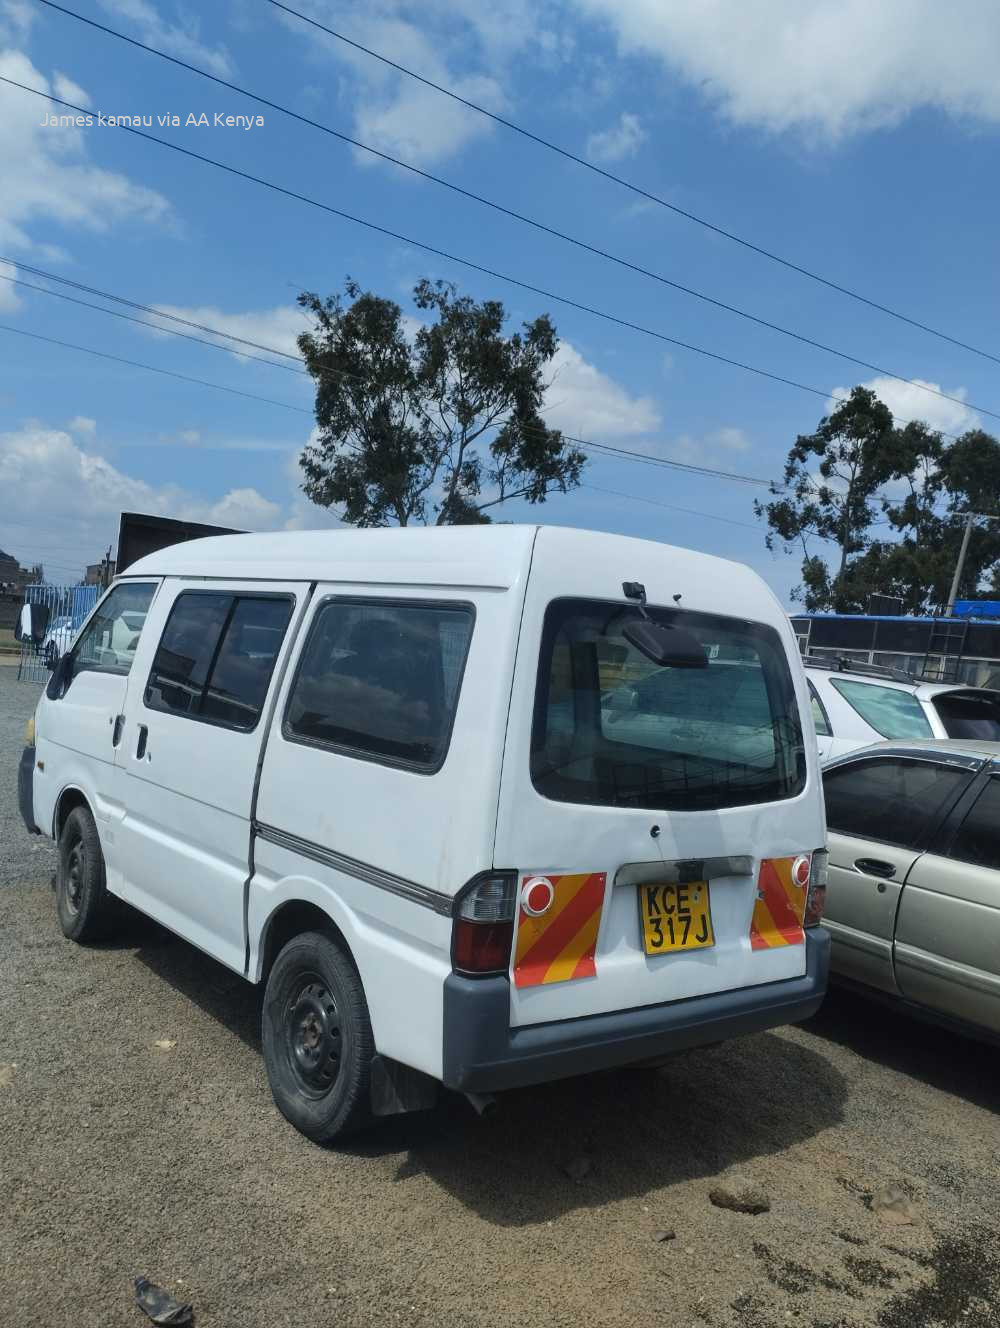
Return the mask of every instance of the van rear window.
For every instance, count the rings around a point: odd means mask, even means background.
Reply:
[[[474,620],[473,606],[464,604],[332,599],[318,607],[289,697],[284,728],[286,737],[432,773],[444,764]]]
[[[649,607],[648,614],[658,622],[684,628],[706,649],[706,668],[659,667],[623,637],[622,627],[639,616],[633,605],[566,598],[549,605],[544,622],[533,726],[531,768],[533,783],[542,795],[559,801],[655,809],[700,810],[775,801],[796,796],[805,784],[805,755],[799,713],[785,651],[776,630],[763,624],[695,612]]]

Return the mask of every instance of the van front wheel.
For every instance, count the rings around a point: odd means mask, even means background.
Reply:
[[[96,824],[89,810],[82,806],[74,809],[66,819],[58,840],[58,862],[56,878],[56,907],[61,930],[67,938],[82,943],[100,940],[107,936],[114,920],[114,904],[106,889],[105,866]]]
[[[374,1043],[366,999],[359,975],[349,956],[332,938],[319,932],[306,932],[292,939],[280,952],[268,978],[263,1005],[262,1036],[264,1059],[274,1100],[282,1114],[304,1135],[321,1144],[357,1131],[370,1123],[370,1074]]]

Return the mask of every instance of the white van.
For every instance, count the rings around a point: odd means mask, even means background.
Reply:
[[[440,1084],[465,1092],[478,1107],[506,1088],[637,1062],[811,1016],[825,993],[829,940],[819,923],[825,889],[824,812],[808,694],[792,628],[767,586],[745,566],[652,542],[566,528],[495,527],[228,535],[168,547],[129,567],[98,604],[40,700],[21,767],[21,808],[28,826],[58,840],[57,911],[65,935],[83,942],[105,933],[122,899],[265,989],[262,1040],[276,1105],[308,1137],[328,1141],[379,1115],[430,1105]]]

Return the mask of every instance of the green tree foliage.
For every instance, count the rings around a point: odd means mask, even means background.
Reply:
[[[918,421],[896,428],[887,407],[869,390],[856,386],[847,401],[821,423],[814,434],[799,437],[789,453],[784,476],[786,492],[754,508],[768,523],[767,545],[802,549],[802,585],[792,594],[812,610],[863,612],[872,592],[899,597],[906,612],[936,611],[945,605],[962,538],[961,512],[1000,513],[1000,442],[979,429],[968,432],[947,446],[941,435]],[[994,586],[1000,588],[1000,523],[982,523],[974,529],[959,594],[971,598],[992,574]],[[817,538],[825,542],[822,553],[814,546]]]
[[[347,281],[343,296],[300,295],[298,303],[312,316],[314,326],[297,341],[316,386],[317,437],[301,454],[305,493],[320,506],[338,506],[345,521],[361,526],[480,523],[491,520],[486,510],[517,496],[538,504],[553,490],[564,492],[578,485],[586,457],[543,421],[541,410],[546,384],[544,372],[559,346],[555,328],[546,315],[505,336],[506,313],[500,301],[477,302],[447,283],[421,280],[413,290],[415,304],[430,320],[409,326],[399,305]]]

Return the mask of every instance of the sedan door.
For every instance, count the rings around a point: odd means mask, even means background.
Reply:
[[[893,968],[893,942],[897,910],[904,884],[929,841],[929,836],[971,779],[974,772],[962,763],[941,762],[918,755],[869,754],[838,763],[824,774],[828,829],[829,879],[825,923],[833,937],[831,963],[835,973],[881,990],[898,994]]]
[[[895,968],[899,989],[905,997],[933,1009],[1000,1033],[1000,771],[993,773],[960,826],[946,854],[928,853],[919,860],[907,881],[900,905],[895,938]]]

